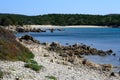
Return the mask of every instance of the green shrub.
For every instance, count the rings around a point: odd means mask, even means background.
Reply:
[[[34,58],[34,54],[30,52],[26,53],[23,54],[18,56],[17,59],[18,60],[26,62],[29,60]]]
[[[25,67],[30,68],[35,71],[39,71],[43,66],[42,65],[38,65],[38,63],[36,61],[32,60],[28,60],[26,64],[25,63]]]
[[[26,61],[27,63],[38,64],[37,62],[31,59]]]
[[[44,76],[49,80],[56,80],[58,79],[54,76]]]
[[[0,69],[0,78],[2,78],[3,77],[3,73]]]

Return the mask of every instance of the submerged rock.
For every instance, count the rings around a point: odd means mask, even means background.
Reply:
[[[106,53],[110,55],[111,54],[114,52],[110,49],[111,50],[107,50]]]
[[[116,53],[111,54],[114,56],[116,56]]]

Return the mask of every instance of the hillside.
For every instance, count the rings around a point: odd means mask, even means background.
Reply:
[[[0,14],[0,25],[4,26],[11,25],[58,25],[62,26],[75,25],[91,25],[104,26],[115,27],[119,27],[120,25],[120,14],[116,14],[102,15],[96,15],[80,14],[48,14],[44,15],[32,16],[21,15],[15,14]]]
[[[20,60],[24,61],[30,58],[33,58],[35,56],[31,53],[33,52],[31,52],[26,48],[23,46],[18,42],[16,40],[15,36],[10,32],[0,27],[0,60],[12,60],[13,61]]]

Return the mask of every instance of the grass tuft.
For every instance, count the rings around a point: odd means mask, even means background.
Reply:
[[[58,79],[54,76],[44,76],[49,80],[56,80]]]
[[[0,69],[0,78],[2,78],[3,77],[3,73]]]
[[[27,64],[26,62],[25,67],[30,68],[35,71],[38,72],[40,70],[42,69],[40,68],[44,67],[42,65],[38,65],[38,63],[36,61],[32,60],[27,60]]]

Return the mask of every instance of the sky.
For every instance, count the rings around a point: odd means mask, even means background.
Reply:
[[[32,15],[37,15],[50,14],[54,14],[52,13],[57,14],[97,14],[101,15],[112,14],[120,14],[120,0],[0,0],[0,13],[8,13],[15,14]]]

